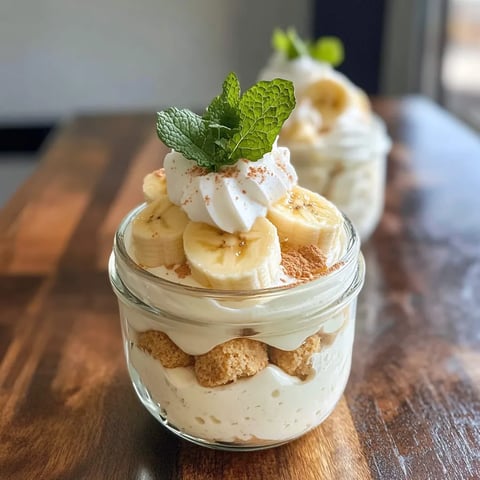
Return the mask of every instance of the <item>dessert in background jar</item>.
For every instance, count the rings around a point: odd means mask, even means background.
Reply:
[[[157,131],[161,140],[173,150],[164,159],[163,168],[145,175],[143,187],[146,202],[129,213],[119,226],[109,266],[110,279],[119,302],[124,347],[130,376],[139,398],[155,418],[180,437],[214,449],[251,450],[273,447],[297,438],[320,424],[332,411],[344,391],[350,371],[357,297],[364,280],[364,265],[358,235],[349,220],[327,199],[298,185],[288,148],[277,146],[276,136],[295,104],[292,82],[279,79],[258,83],[242,94],[235,74],[228,75],[221,94],[212,101],[203,116],[172,107],[158,114]]]
[[[276,30],[273,36],[275,52],[259,76],[263,81],[278,77],[290,80],[294,83],[297,105],[282,129],[279,144],[288,147],[301,184],[305,187],[324,195],[339,207],[352,221],[358,230],[362,240],[366,240],[376,227],[383,211],[384,201],[386,157],[391,145],[382,120],[373,113],[367,95],[344,75],[334,69],[343,61],[343,47],[338,39],[330,37],[320,38],[317,42],[309,44],[301,40],[292,29],[286,31]]]

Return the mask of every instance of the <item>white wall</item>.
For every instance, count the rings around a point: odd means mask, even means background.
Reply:
[[[150,110],[175,104],[189,107],[204,106],[219,90],[223,78],[232,70],[238,72],[244,88],[254,82],[256,74],[269,55],[271,31],[276,26],[296,26],[300,34],[309,35],[313,2],[309,0],[53,0],[0,0],[0,120],[27,120],[70,115],[76,111],[145,108]]]

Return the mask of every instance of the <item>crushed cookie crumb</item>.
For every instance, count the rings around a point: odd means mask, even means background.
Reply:
[[[142,350],[154,358],[160,361],[162,365],[166,368],[186,367],[193,364],[194,358],[180,349],[165,333],[158,331],[151,330],[138,333],[137,346]]]
[[[205,354],[200,355],[195,357],[195,363],[194,367],[198,382],[205,387],[214,387],[227,384],[235,381],[240,378],[247,377],[254,375],[265,368],[268,364],[267,344],[247,338],[236,338],[218,345]]]
[[[184,264],[181,264],[174,270],[177,275],[180,279],[183,279],[192,274],[189,266],[187,263],[182,263]]]
[[[287,275],[301,281],[305,281],[310,280],[318,276],[324,275],[331,271],[326,264],[326,258],[322,251],[316,246],[312,244],[303,246],[297,249],[288,249],[282,252],[282,265]]]
[[[269,358],[270,362],[276,365],[290,375],[296,376],[304,381],[313,372],[312,361],[312,355],[321,350],[322,346],[320,334],[314,334],[306,339],[302,345],[296,349],[291,351],[282,350],[271,346],[268,349]]]

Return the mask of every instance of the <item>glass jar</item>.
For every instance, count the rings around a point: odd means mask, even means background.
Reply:
[[[383,121],[374,114],[370,125],[358,127],[358,132],[340,128],[324,135],[320,143],[312,144],[283,139],[280,143],[290,149],[292,162],[298,175],[299,184],[326,197],[350,218],[357,229],[362,241],[366,241],[375,229],[383,212],[386,175],[386,158],[391,145]]]
[[[131,222],[143,205],[128,214],[118,229],[109,265],[110,280],[118,299],[126,360],[135,391],[147,410],[166,427],[184,439],[213,448],[232,450],[255,450],[279,445],[301,436],[325,420],[343,394],[350,372],[357,297],[364,280],[364,263],[357,234],[348,218],[344,221],[345,253],[335,269],[328,274],[306,283],[253,291],[236,291],[214,290],[183,285],[159,278],[138,266],[127,253],[126,243]],[[198,381],[199,366],[219,345],[220,354],[213,359],[220,371],[241,365],[244,369],[235,381],[217,386],[204,386]]]

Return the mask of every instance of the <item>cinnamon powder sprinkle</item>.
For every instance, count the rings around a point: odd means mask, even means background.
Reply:
[[[268,174],[267,168],[262,166],[263,167],[256,167],[250,166],[247,173],[247,178],[252,179],[258,178],[259,184],[263,183],[266,179],[266,175]]]
[[[207,174],[208,173],[208,169],[205,169],[207,168],[196,165],[188,169],[186,173],[189,175],[194,176],[202,176]]]
[[[297,249],[288,249],[282,252],[282,265],[287,275],[301,281],[305,281],[310,280],[318,276],[324,275],[339,267],[333,266],[332,268],[328,268],[326,264],[326,257],[318,247],[312,244],[301,247]]]
[[[185,278],[191,274],[191,271],[189,265],[186,263],[184,263],[180,265],[174,270],[177,275],[180,279],[184,279]]]
[[[233,166],[231,167],[224,167],[221,172],[220,175],[221,177],[226,178],[236,178],[238,177],[240,172],[239,171],[237,167]]]

